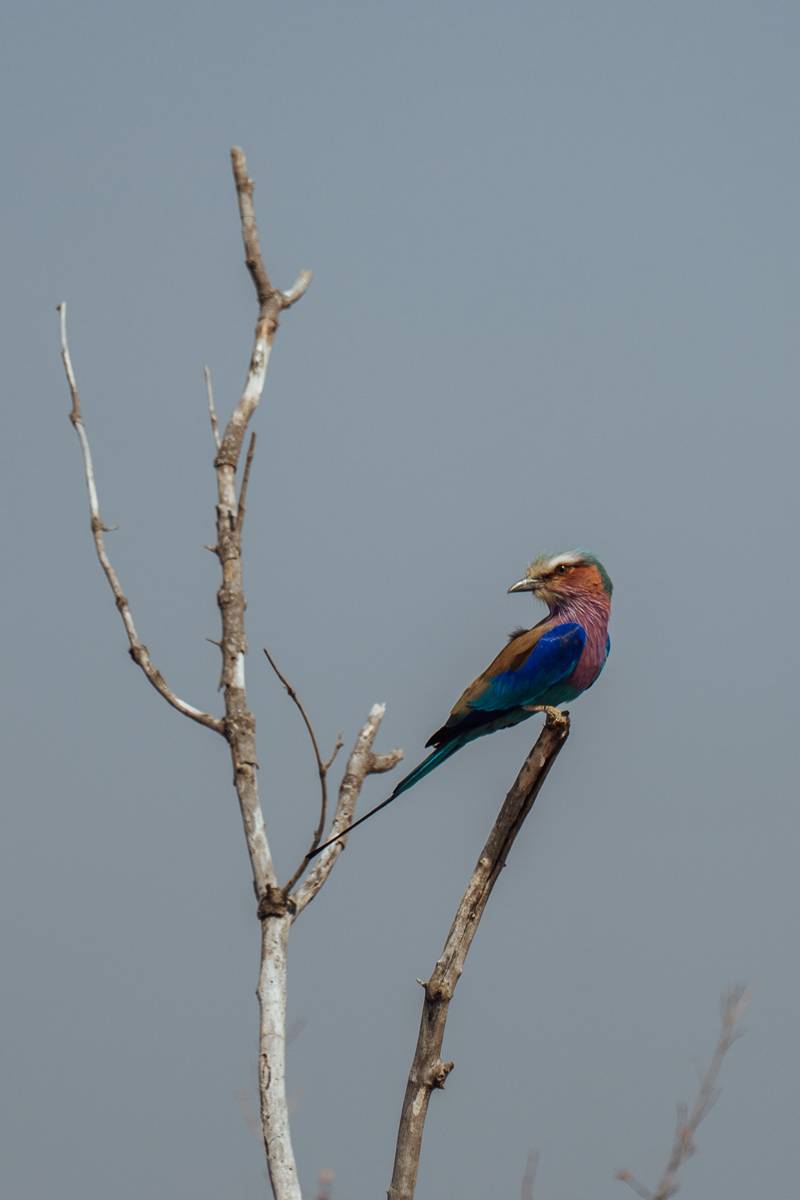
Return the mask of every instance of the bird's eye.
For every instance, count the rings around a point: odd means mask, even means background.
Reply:
[[[558,574],[565,574],[569,569],[568,565],[563,563],[558,565],[557,570]]]

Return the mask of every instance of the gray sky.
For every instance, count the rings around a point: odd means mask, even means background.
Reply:
[[[753,983],[753,1010],[684,1180],[686,1197],[777,1200],[795,1194],[798,1088],[796,600],[800,583],[796,550],[800,9],[775,2],[357,3],[29,3],[6,6],[0,43],[6,213],[3,223],[5,634],[6,799],[0,848],[2,1139],[0,1191],[15,1200],[263,1197],[263,1155],[235,1096],[254,1091],[256,932],[243,839],[224,744],[170,712],[134,670],[90,544],[83,480],[57,352],[56,302],[69,300],[71,340],[115,559],[145,642],[182,696],[216,709],[216,562],[201,548],[212,536],[214,487],[201,367],[209,361],[226,414],[243,382],[255,308],[242,257],[227,155],[233,141],[247,149],[270,268],[282,287],[306,264],[317,273],[310,294],[283,322],[262,411],[247,530],[250,648],[268,643],[307,701],[324,742],[354,733],[374,700],[388,701],[381,746],[403,745],[412,764],[464,685],[488,662],[513,624],[539,618],[529,598],[504,594],[533,553],[585,544],[601,555],[615,582],[611,660],[599,685],[575,704],[573,735],[516,847],[487,913],[450,1016],[445,1049],[458,1065],[429,1117],[419,1197],[516,1197],[529,1146],[541,1150],[539,1196],[551,1200],[624,1195],[612,1172],[625,1164],[653,1181],[669,1149],[676,1101],[690,1094],[715,1038],[719,991],[731,980]],[[385,1190],[424,976],[435,960],[468,869],[536,731],[531,724],[471,746],[356,837],[325,891],[298,924],[291,949],[290,1016],[306,1023],[288,1051],[296,1150],[307,1187],[323,1166],[336,1170],[335,1200],[368,1200]],[[262,791],[281,871],[291,870],[317,815],[314,770],[296,715],[253,652],[248,677],[259,721]],[[385,780],[371,780],[365,801],[381,800]]]

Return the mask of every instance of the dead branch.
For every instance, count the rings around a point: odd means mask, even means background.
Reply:
[[[655,1189],[651,1191],[627,1170],[617,1171],[616,1178],[625,1183],[644,1200],[667,1200],[679,1190],[678,1172],[683,1164],[696,1152],[695,1135],[700,1124],[710,1111],[718,1097],[716,1086],[724,1058],[741,1033],[739,1026],[749,1004],[749,990],[738,984],[728,989],[722,998],[720,1034],[710,1064],[700,1080],[697,1096],[691,1110],[684,1104],[678,1106],[676,1130],[666,1167]]]
[[[348,760],[339,791],[331,832],[332,838],[351,823],[354,810],[366,777],[371,774],[380,773],[390,770],[400,762],[404,752],[397,748],[381,755],[374,754],[372,747],[385,712],[385,704],[376,704],[372,708],[368,717],[357,738]],[[298,916],[317,894],[327,879],[347,841],[346,838],[332,844],[323,852],[293,897],[294,917]],[[298,869],[300,874],[308,864],[305,858]]]
[[[60,316],[60,341],[61,355],[70,392],[72,405],[69,417],[78,437],[82,452],[90,512],[90,526],[97,556],[112,593],[128,638],[130,655],[154,688],[170,705],[183,715],[219,733],[224,733],[224,725],[221,720],[185,702],[168,686],[161,673],[153,664],[146,646],[138,636],[128,600],[123,590],[117,574],[109,559],[103,535],[108,531],[101,518],[90,445],[83,421],[79,393],[68,344],[66,325],[66,302],[57,305]]]
[[[417,1044],[408,1079],[398,1131],[393,1175],[388,1200],[410,1200],[414,1196],[425,1122],[432,1090],[443,1088],[454,1063],[441,1060],[441,1051],[449,1007],[479,923],[506,858],[556,758],[569,734],[569,715],[553,709],[547,711],[545,724],[505,800],[471,876],[456,913],[442,952],[428,981],[424,984],[425,992]]]

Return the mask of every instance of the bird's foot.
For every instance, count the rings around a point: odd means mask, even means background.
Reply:
[[[567,712],[563,711],[556,707],[548,705],[533,705],[529,706],[524,706],[526,711],[532,713],[544,713],[549,724],[561,727],[565,726],[569,724],[569,716]]]

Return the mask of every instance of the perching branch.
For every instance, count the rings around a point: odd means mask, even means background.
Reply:
[[[685,1104],[678,1105],[676,1130],[670,1154],[664,1171],[655,1189],[651,1191],[627,1170],[617,1172],[616,1178],[625,1183],[644,1200],[669,1200],[679,1189],[678,1172],[683,1164],[696,1152],[695,1135],[700,1124],[710,1111],[718,1096],[716,1085],[724,1058],[741,1033],[739,1025],[748,1008],[750,996],[748,988],[738,985],[730,988],[723,996],[722,1003],[720,1035],[709,1066],[701,1078],[697,1096],[690,1112]]]
[[[108,531],[101,518],[91,451],[82,416],[80,398],[68,345],[66,325],[66,302],[57,305],[60,316],[60,349],[71,397],[72,405],[69,417],[78,437],[82,452],[91,519],[90,525],[97,556],[113,595],[128,638],[130,656],[141,669],[150,683],[169,704],[183,715],[219,733],[224,733],[224,724],[220,719],[200,710],[180,699],[167,684],[160,672],[152,662],[147,648],[139,638],[127,598],[123,591],[119,578],[108,557],[103,534]]]
[[[556,758],[569,734],[568,714],[548,708],[545,724],[505,800],[475,867],[456,913],[442,952],[428,981],[424,984],[425,994],[416,1049],[409,1074],[398,1131],[393,1175],[388,1200],[412,1200],[415,1190],[425,1122],[432,1090],[443,1088],[454,1063],[441,1060],[441,1051],[449,1007],[479,923],[506,858]]]

